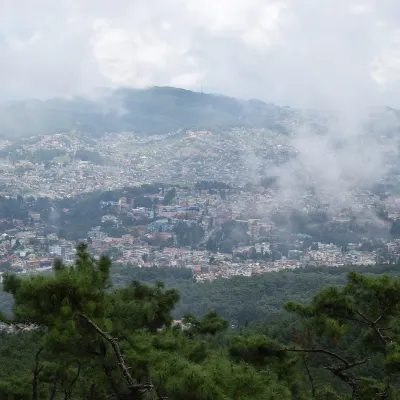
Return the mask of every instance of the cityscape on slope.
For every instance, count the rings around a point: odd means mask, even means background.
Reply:
[[[0,0],[0,400],[400,400],[400,1],[365,0],[335,1],[298,0],[46,1]]]
[[[55,258],[62,258],[66,263],[74,261],[76,243],[86,241],[93,255],[108,254],[114,262],[145,267],[188,267],[198,282],[239,275],[248,276],[282,269],[312,266],[349,266],[398,263],[400,254],[400,209],[398,147],[399,122],[392,120],[394,110],[388,110],[362,123],[355,135],[342,135],[347,126],[337,126],[334,121],[304,115],[292,110],[269,115],[268,124],[229,122],[212,129],[181,126],[176,131],[147,134],[143,131],[87,132],[78,123],[66,132],[40,134],[2,142],[0,150],[1,163],[0,194],[0,272],[37,273],[50,269]],[[171,92],[186,99],[193,92]],[[213,113],[223,120],[221,108],[216,107]],[[236,104],[228,98],[222,98],[230,105]],[[312,149],[317,142],[318,152]]]

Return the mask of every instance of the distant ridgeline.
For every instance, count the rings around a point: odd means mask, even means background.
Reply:
[[[38,100],[29,100],[0,105],[0,137],[11,138],[70,131],[76,129],[93,134],[109,132],[134,131],[138,133],[163,134],[183,129],[207,129],[212,130],[227,129],[231,127],[268,128],[282,133],[286,132],[285,121],[294,116],[294,111],[288,107],[281,107],[256,100],[246,101],[219,95],[200,93],[182,89],[167,87],[155,87],[147,89],[121,89],[104,93],[96,101],[79,97],[68,99],[57,98],[44,101]]]

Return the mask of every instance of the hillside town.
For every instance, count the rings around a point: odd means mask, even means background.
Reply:
[[[249,276],[282,269],[312,266],[343,266],[372,265],[378,263],[397,263],[400,255],[400,240],[389,236],[390,222],[378,221],[382,238],[370,239],[367,235],[352,243],[328,243],[314,240],[310,234],[291,230],[281,225],[275,216],[290,211],[290,204],[283,205],[276,202],[276,192],[258,185],[247,191],[232,188],[216,189],[202,187],[225,185],[203,182],[191,187],[162,186],[157,193],[129,198],[122,196],[115,200],[100,200],[95,204],[100,223],[80,233],[79,237],[66,239],[61,233],[48,231],[49,220],[39,212],[29,211],[27,220],[1,218],[0,223],[3,232],[0,238],[0,266],[2,272],[39,273],[50,269],[55,258],[60,258],[67,264],[74,260],[76,244],[81,241],[88,242],[89,250],[96,256],[108,254],[115,263],[141,267],[184,267],[192,270],[194,278],[199,282],[238,275]],[[351,230],[353,221],[349,214],[341,213],[322,223],[329,230]],[[366,197],[364,192],[360,198],[365,202],[357,206],[358,212],[371,210],[377,198],[371,193]],[[398,200],[389,197],[382,203],[390,213],[387,218],[397,218]],[[74,224],[72,209],[62,208],[58,224]],[[377,222],[364,217],[357,220],[357,225],[372,226]],[[306,214],[312,215],[316,207],[305,197],[304,205],[308,208]],[[32,198],[20,197],[14,199],[29,208]],[[57,224],[55,217],[50,213],[50,222]],[[134,204],[147,200],[149,205]],[[57,210],[52,206],[53,213],[57,214]],[[13,201],[9,198],[3,201]]]
[[[225,132],[181,131],[164,135],[144,136],[128,133],[107,133],[96,138],[74,130],[69,133],[33,137],[16,142],[4,141],[0,144],[1,169],[0,190],[0,271],[25,273],[42,272],[50,269],[55,258],[62,258],[66,264],[74,260],[76,243],[86,241],[95,257],[108,254],[115,263],[143,267],[190,267],[197,282],[240,275],[246,276],[289,268],[324,266],[369,265],[379,263],[397,263],[400,253],[400,243],[393,231],[400,215],[400,198],[386,189],[388,182],[396,181],[396,173],[381,180],[379,190],[350,188],[341,202],[334,202],[329,194],[305,187],[290,196],[266,173],[274,166],[284,164],[294,153],[287,135],[263,130],[236,128]]]
[[[254,179],[261,171],[275,163],[283,162],[291,151],[286,136],[264,130],[248,130],[237,128],[218,134],[207,131],[180,131],[165,135],[142,136],[131,133],[106,133],[97,138],[76,132],[66,134],[44,135],[12,143],[8,141],[0,142],[0,189],[13,194],[30,194],[53,198],[68,196],[73,196],[98,190],[106,190],[152,182],[168,182],[180,184],[192,184],[199,180],[220,180],[226,182],[244,183]]]

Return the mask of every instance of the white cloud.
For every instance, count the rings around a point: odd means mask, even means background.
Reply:
[[[159,79],[163,80],[168,78],[173,80],[180,76],[197,76],[197,74],[190,70],[190,59],[186,59],[185,55],[190,49],[190,42],[184,37],[169,40],[169,34],[171,29],[164,20],[157,29],[151,29],[145,26],[141,29],[120,28],[118,24],[103,20],[93,22],[94,33],[90,41],[94,55],[101,73],[112,82],[119,85],[125,85],[137,87],[142,87],[154,84]],[[194,79],[186,79],[188,85]]]
[[[358,15],[367,14],[371,13],[373,10],[373,9],[369,1],[365,1],[363,2],[355,2],[348,4],[348,8],[350,13]]]
[[[24,40],[22,40],[18,37],[5,37],[5,40],[11,50],[16,52],[25,51],[28,46],[33,45],[40,40],[42,36],[40,32],[39,31],[35,31],[30,37]]]
[[[151,85],[178,85],[196,90],[203,84],[204,90],[249,98],[254,97],[286,104],[334,107],[359,101],[363,103],[389,103],[400,106],[400,58],[399,32],[397,27],[400,16],[400,5],[397,0],[182,0],[138,0],[134,2],[123,0],[108,1],[104,0],[60,0],[56,2],[19,0],[2,0],[0,19],[0,84],[3,98],[34,96],[44,97],[88,92],[95,88],[120,85],[140,87]]]

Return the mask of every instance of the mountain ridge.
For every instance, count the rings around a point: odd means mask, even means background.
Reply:
[[[109,91],[96,100],[82,97],[75,97],[71,99],[57,98],[45,100],[33,99],[13,102],[0,106],[0,136],[7,138],[23,137],[69,131],[74,128],[96,135],[105,132],[134,131],[138,133],[155,134],[163,134],[183,129],[195,129],[217,130],[240,126],[251,128],[269,128],[285,132],[284,121],[295,112],[289,107],[282,107],[256,99],[244,100],[226,96],[192,91],[180,88],[155,86],[147,89],[122,88]]]

